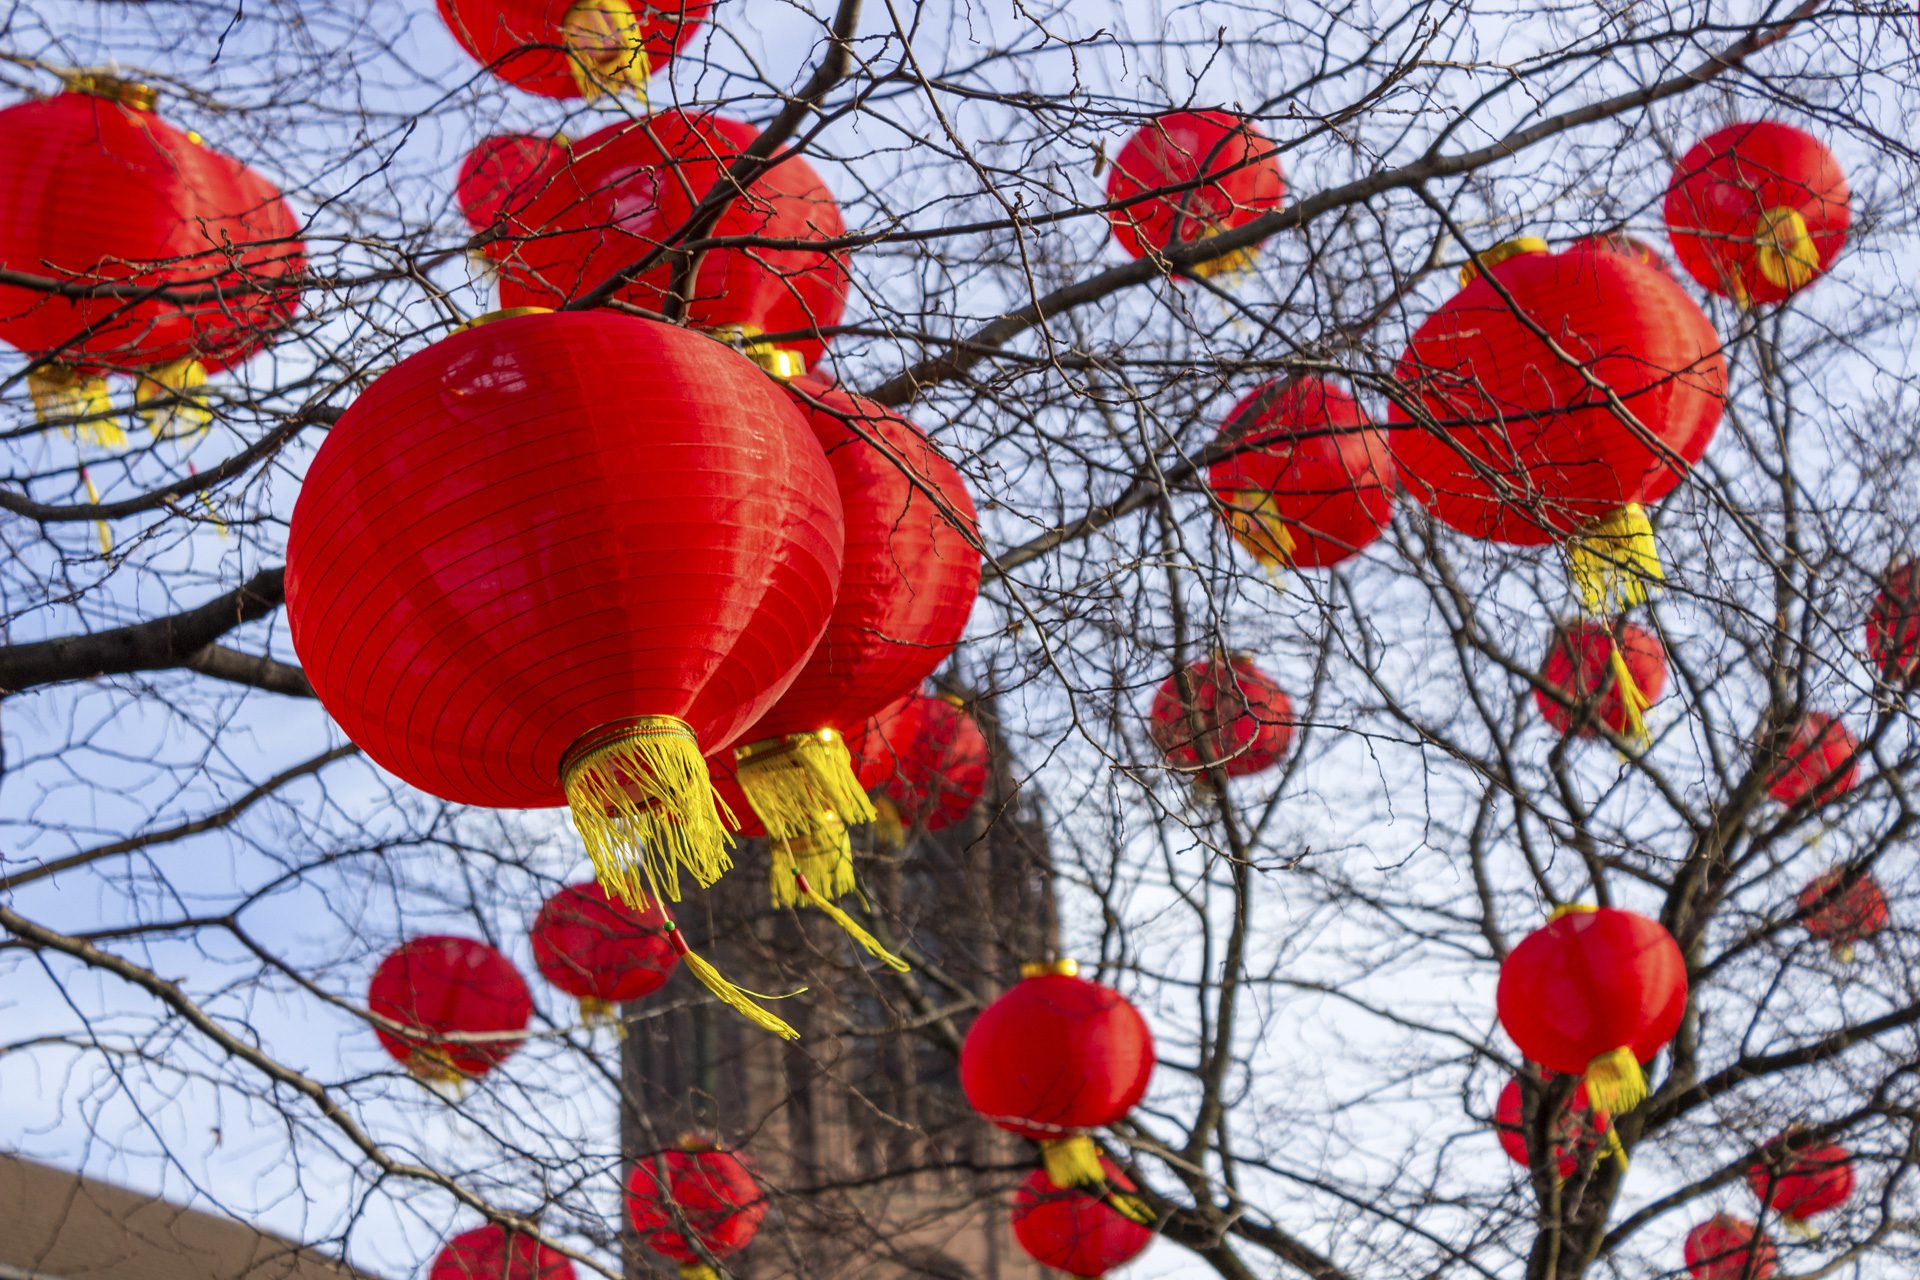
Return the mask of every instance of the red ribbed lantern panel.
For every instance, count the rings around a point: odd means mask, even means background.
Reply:
[[[1035,1170],[1014,1194],[1011,1223],[1017,1240],[1028,1255],[1045,1266],[1079,1277],[1100,1277],[1138,1257],[1153,1241],[1153,1231],[1111,1208],[1102,1198],[1076,1188],[1060,1188],[1043,1169]],[[1104,1156],[1100,1161],[1106,1186],[1123,1193],[1135,1190],[1133,1182]]]
[[[453,1237],[437,1256],[429,1272],[428,1280],[574,1280],[576,1272],[568,1258],[524,1235],[511,1235],[500,1225],[491,1223]]]
[[[1890,566],[1867,619],[1865,630],[1866,645],[1874,663],[1887,680],[1901,686],[1911,685],[1920,675],[1920,565],[1911,560],[1901,560]]]
[[[1572,1177],[1584,1154],[1599,1145],[1612,1120],[1605,1114],[1592,1112],[1585,1085],[1581,1083],[1551,1123],[1552,1151],[1560,1178]],[[1515,1163],[1529,1167],[1530,1160],[1525,1129],[1522,1087],[1519,1079],[1509,1079],[1498,1098],[1493,1119],[1500,1146]]]
[[[550,98],[578,98],[584,95],[567,48],[566,24],[571,10],[592,11],[612,7],[574,0],[438,0],[439,12],[449,31],[466,52],[501,78],[527,92]],[[643,82],[649,69],[657,73],[692,37],[712,7],[712,0],[632,0],[620,7],[629,9],[636,26],[635,35],[646,56],[635,59],[637,78]]]
[[[526,234],[521,217],[526,207],[567,163],[568,149],[561,140],[534,135],[509,134],[487,137],[475,146],[463,160],[456,179],[455,196],[464,218],[476,233],[496,229],[501,237],[485,245],[483,250],[490,260],[501,260],[511,253],[513,236]]]
[[[1775,1274],[1777,1263],[1775,1246],[1766,1234],[1757,1230],[1753,1223],[1729,1214],[1719,1214],[1689,1231],[1684,1247],[1684,1262],[1693,1280],[1766,1280]]]
[[[1837,799],[1852,789],[1858,774],[1858,739],[1835,717],[1823,712],[1807,712],[1796,724],[1768,784],[1769,795],[1784,807],[1802,803],[1821,804]]]
[[[1294,724],[1291,700],[1278,684],[1243,655],[1199,659],[1186,669],[1191,702],[1183,702],[1178,677],[1169,677],[1157,692],[1149,713],[1149,734],[1169,765],[1180,771],[1193,772],[1215,763],[1230,777],[1253,775],[1281,763],[1291,746]]]
[[[1762,1153],[1762,1159],[1749,1168],[1746,1180],[1765,1208],[1775,1210],[1791,1222],[1800,1222],[1844,1206],[1852,1196],[1856,1184],[1849,1150],[1839,1145],[1789,1134],[1775,1139]]]
[[[1665,649],[1653,634],[1634,624],[1578,622],[1558,630],[1541,669],[1541,680],[1561,696],[1536,688],[1534,698],[1545,721],[1562,734],[1572,731],[1582,737],[1596,737],[1601,723],[1620,736],[1637,733],[1613,661],[1615,644],[1645,707],[1654,704],[1664,692],[1668,675]]]
[[[530,932],[534,957],[541,974],[558,989],[584,1001],[613,1005],[639,999],[664,986],[678,962],[678,954],[667,939],[663,909],[654,901],[639,909],[613,899],[597,882],[564,887],[545,902]]]
[[[766,1200],[745,1157],[724,1150],[673,1150],[637,1162],[628,1179],[627,1210],[635,1231],[647,1247],[684,1267],[701,1261],[688,1239],[688,1233],[716,1257],[725,1258],[745,1248],[753,1239],[766,1212]]]
[[[1847,180],[1835,157],[1821,142],[1803,131],[1777,121],[1735,124],[1704,138],[1679,161],[1670,182],[1663,209],[1676,256],[1685,270],[1704,287],[1745,304],[1779,302],[1831,269],[1844,247],[1851,218]]]
[[[936,695],[913,694],[879,713],[853,745],[857,772],[864,778],[877,768],[882,780],[875,789],[895,806],[903,825],[936,833],[961,821],[984,794],[990,770],[988,743],[982,731],[964,709]]]
[[[1243,225],[1279,207],[1287,191],[1272,142],[1246,120],[1225,111],[1181,111],[1162,114],[1133,135],[1118,152],[1107,180],[1108,202],[1131,202],[1107,212],[1116,240],[1129,257],[1138,258]],[[1148,193],[1195,183],[1186,190],[1156,196]]]
[[[430,1078],[483,1076],[511,1056],[518,1046],[518,1039],[506,1038],[494,1042],[458,1043],[436,1039],[441,1035],[505,1033],[525,1030],[532,1013],[532,999],[526,983],[509,959],[484,942],[455,936],[429,935],[409,940],[381,961],[370,982],[367,1002],[372,1013],[420,1032],[419,1036],[397,1035],[376,1027],[377,1038],[388,1053],[417,1074]]]

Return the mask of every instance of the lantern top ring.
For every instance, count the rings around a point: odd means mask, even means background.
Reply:
[[[735,761],[742,764],[774,757],[789,752],[815,741],[831,745],[841,740],[842,735],[833,728],[815,730],[754,742],[735,749]]]
[[[480,315],[457,326],[451,330],[449,336],[498,321],[531,315],[544,314],[551,314],[554,309],[540,306],[520,306],[496,310]]]
[[[151,85],[131,80],[101,71],[78,72],[67,78],[67,86],[71,91],[108,99],[135,111],[152,112],[158,103],[158,93]]]
[[[1551,923],[1569,914],[1587,914],[1597,912],[1598,908],[1595,904],[1578,902],[1557,905],[1550,910],[1547,923]]]
[[[604,753],[623,744],[651,737],[679,737],[691,741],[697,740],[692,727],[685,721],[670,715],[648,715],[607,723],[587,732],[566,751],[560,763],[560,772],[563,783],[577,770],[590,765]]]
[[[1459,283],[1463,287],[1471,283],[1482,271],[1523,254],[1551,252],[1547,241],[1539,237],[1523,236],[1506,240],[1474,255],[1460,268]]]
[[[1022,965],[1020,976],[1024,979],[1048,976],[1078,976],[1079,968],[1077,961],[1063,958],[1051,961],[1030,962]]]

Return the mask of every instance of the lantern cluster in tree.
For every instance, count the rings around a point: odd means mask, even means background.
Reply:
[[[1274,145],[1247,120],[1224,111],[1175,111],[1158,116],[1133,135],[1117,154],[1107,180],[1108,217],[1116,240],[1129,256],[1137,259],[1201,241],[1247,224],[1279,207],[1287,191]],[[1251,261],[1251,248],[1216,256],[1187,268],[1190,274],[1204,277]]]
[[[1384,440],[1353,396],[1317,377],[1306,377],[1286,383],[1270,383],[1250,393],[1229,415],[1214,449],[1233,451],[1209,466],[1208,483],[1235,538],[1266,566],[1328,567],[1347,560],[1376,539],[1390,518],[1394,472]]]
[[[641,999],[667,983],[680,957],[667,932],[664,908],[652,899],[639,908],[615,898],[596,882],[563,887],[543,904],[530,932],[535,964],[551,984],[577,999],[586,1021],[607,1018],[616,1005]]]
[[[1790,1132],[1773,1140],[1761,1151],[1761,1158],[1749,1168],[1746,1181],[1764,1208],[1778,1212],[1791,1230],[1811,1235],[1810,1219],[1843,1207],[1852,1197],[1855,1181],[1850,1152],[1843,1146]]]
[[[690,39],[710,9],[712,0],[438,0],[440,15],[462,48],[491,72],[526,92],[551,98],[594,97],[628,88],[643,94],[650,74],[664,65]]]
[[[1247,654],[1217,654],[1196,661],[1161,684],[1149,712],[1149,735],[1169,766],[1180,772],[1198,774],[1216,766],[1228,777],[1250,776],[1272,768],[1285,759],[1295,731],[1291,700],[1272,678],[1258,668]]]
[[[1585,1084],[1581,1083],[1554,1115],[1548,1129],[1556,1170],[1561,1178],[1571,1177],[1588,1153],[1601,1146],[1618,1142],[1611,1129],[1611,1118],[1604,1112],[1595,1113],[1591,1108]],[[1516,1078],[1508,1081],[1498,1097],[1494,1114],[1494,1124],[1501,1147],[1515,1163],[1526,1167],[1531,1164],[1524,1118],[1524,1100],[1522,1082]]]
[[[524,1031],[532,1014],[532,999],[526,983],[510,960],[491,946],[477,940],[447,935],[428,935],[409,940],[384,958],[369,981],[368,1006],[371,1012],[404,1030],[375,1029],[384,1049],[418,1078],[430,1082],[480,1078],[505,1061],[519,1047],[516,1033]],[[447,1037],[494,1037],[468,1040]]]
[[[958,698],[917,692],[882,710],[867,726],[855,747],[861,776],[879,775],[873,797],[881,828],[896,845],[914,828],[936,833],[960,822],[983,797],[991,771],[987,738]]]
[[[1865,628],[1866,646],[1873,662],[1887,681],[1902,688],[1912,685],[1920,675],[1920,565],[1912,560],[1902,560],[1890,565],[1868,616]]]
[[[1859,740],[1835,717],[1823,712],[1806,712],[1794,726],[1768,780],[1768,794],[1781,805],[1789,807],[1801,804],[1820,805],[1836,800],[1852,789],[1858,775]]]
[[[1664,214],[1679,264],[1701,285],[1744,306],[1780,302],[1830,270],[1844,247],[1851,217],[1847,181],[1835,157],[1821,142],[1803,131],[1779,122],[1736,123],[1707,137],[1686,153],[1674,170],[1665,199]]]
[[[1041,1143],[1047,1176],[1059,1187],[1101,1184],[1104,1176],[1099,1151],[1087,1132],[1120,1121],[1144,1095],[1155,1064],[1153,1038],[1141,1014],[1117,991],[1081,977],[1073,961],[1026,966],[1022,980],[981,1012],[966,1035],[960,1058],[961,1085],[971,1108],[998,1127]]]
[[[27,382],[41,417],[83,417],[88,438],[111,445],[125,438],[110,414],[106,376],[121,373],[138,377],[137,395],[158,432],[205,425],[208,414],[196,394],[211,368],[232,366],[257,351],[297,310],[305,261],[299,224],[277,189],[260,174],[158,116],[153,91],[105,76],[78,77],[69,92],[0,109],[0,171],[10,175],[0,195],[0,270],[47,279],[66,293],[0,283],[0,338],[36,363]]]
[[[429,1270],[427,1280],[574,1280],[576,1273],[571,1261],[564,1255],[524,1235],[509,1233],[502,1225],[490,1223],[453,1237],[440,1251]]]
[[[563,137],[511,134],[486,137],[471,150],[460,165],[455,187],[455,198],[465,220],[476,233],[492,233],[494,237],[478,250],[489,262],[497,263],[511,254],[514,240],[529,230],[520,219],[528,204],[547,186],[567,163],[568,145]]]
[[[1641,627],[1621,622],[1607,624],[1582,621],[1558,628],[1540,672],[1541,686],[1533,694],[1543,718],[1557,731],[1589,738],[1598,736],[1601,725],[1619,737],[1643,742],[1648,735],[1643,714],[1663,693],[1667,679],[1666,653],[1656,636]]]
[[[1150,1228],[1112,1206],[1112,1195],[1134,1192],[1134,1183],[1118,1168],[1102,1156],[1100,1166],[1107,1195],[1097,1195],[1078,1187],[1059,1187],[1044,1169],[1035,1170],[1014,1194],[1012,1213],[1014,1236],[1025,1252],[1044,1266],[1078,1277],[1099,1277],[1135,1259],[1154,1239]]]
[[[1767,1280],[1775,1274],[1777,1266],[1776,1250],[1772,1240],[1751,1222],[1733,1215],[1722,1213],[1692,1228],[1684,1242],[1684,1261],[1692,1280]]]
[[[1677,943],[1660,923],[1632,912],[1613,908],[1565,907],[1513,948],[1501,966],[1496,996],[1500,1023],[1525,1057],[1555,1073],[1582,1077],[1593,1106],[1614,1116],[1631,1109],[1645,1097],[1647,1088],[1641,1064],[1651,1060],[1679,1029],[1687,999],[1686,966]]]
[[[711,1280],[716,1274],[704,1258],[726,1259],[749,1246],[766,1213],[766,1201],[751,1167],[741,1155],[719,1149],[711,1140],[684,1138],[680,1148],[637,1161],[628,1177],[627,1206],[631,1224],[644,1245],[677,1264],[682,1280]]]
[[[1855,943],[1874,936],[1886,928],[1890,919],[1889,905],[1882,889],[1873,876],[1864,870],[1852,872],[1845,868],[1834,868],[1815,878],[1797,895],[1796,904],[1805,915],[1804,925],[1811,936],[1828,944],[1835,958],[1843,962],[1852,961]]]

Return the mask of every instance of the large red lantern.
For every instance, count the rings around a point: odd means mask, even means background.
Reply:
[[[1572,1176],[1587,1153],[1605,1145],[1610,1153],[1619,1151],[1618,1139],[1611,1127],[1611,1118],[1603,1112],[1594,1113],[1582,1082],[1562,1106],[1550,1125],[1552,1152],[1558,1174],[1563,1179]],[[1497,1100],[1494,1116],[1494,1124],[1501,1147],[1515,1163],[1529,1167],[1530,1159],[1524,1122],[1524,1102],[1521,1083],[1517,1078],[1508,1081]]]
[[[748,1162],[740,1155],[720,1150],[707,1139],[683,1138],[680,1148],[638,1161],[628,1178],[627,1203],[630,1221],[643,1244],[677,1264],[682,1280],[714,1280],[716,1273],[703,1260],[702,1253],[721,1260],[747,1248],[766,1213],[766,1199]]]
[[[1670,492],[1700,459],[1719,422],[1726,390],[1726,364],[1713,326],[1680,286],[1662,272],[1617,252],[1578,247],[1556,254],[1538,240],[1520,240],[1483,254],[1464,288],[1419,326],[1395,370],[1424,419],[1417,422],[1398,400],[1391,407],[1393,456],[1408,490],[1440,520],[1474,537],[1524,545],[1570,538],[1574,578],[1589,611],[1614,613],[1644,597],[1644,579],[1659,576],[1659,562],[1643,507]]]
[[[1643,714],[1663,693],[1668,675],[1665,650],[1653,633],[1630,623],[1605,624],[1583,621],[1559,628],[1548,652],[1534,696],[1543,718],[1557,731],[1589,738],[1598,736],[1602,725],[1619,737],[1643,742],[1648,736]]]
[[[1149,713],[1149,735],[1169,766],[1179,772],[1198,775],[1216,766],[1228,777],[1248,776],[1271,769],[1284,760],[1292,742],[1295,725],[1291,699],[1247,654],[1215,655],[1191,663],[1184,671],[1185,690],[1180,673],[1168,678],[1157,691]]]
[[[660,259],[616,292],[617,299],[652,312],[666,311],[677,253],[672,238],[758,134],[751,126],[712,113],[671,110],[601,130],[573,145],[571,162],[527,208],[523,220],[539,234],[523,240],[501,274],[502,305],[558,306],[664,249]],[[790,151],[733,199],[712,229],[711,235],[793,243],[740,245],[706,250],[687,293],[685,317],[689,324],[745,339],[755,356],[788,377],[801,371],[824,351],[826,339],[818,333],[841,319],[849,285],[841,255],[798,245],[841,237],[846,229],[838,206],[823,180],[806,160]],[[762,335],[781,335],[778,349],[759,341]]]
[[[1574,243],[1574,249],[1583,248],[1616,253],[1657,269],[1665,274],[1672,275],[1672,269],[1666,258],[1654,247],[1645,241],[1624,232],[1616,231],[1584,237]]]
[[[1684,1246],[1684,1261],[1692,1280],[1768,1280],[1776,1272],[1777,1256],[1773,1241],[1750,1221],[1722,1212],[1693,1228],[1687,1235]]]
[[[1886,928],[1890,920],[1889,905],[1881,887],[1871,874],[1863,870],[1850,873],[1847,868],[1837,867],[1816,877],[1797,895],[1796,905],[1803,914],[1805,927],[1812,937],[1827,942],[1835,959],[1844,963],[1853,960],[1855,943],[1874,936]]]
[[[382,959],[369,984],[368,1005],[372,1013],[406,1030],[397,1032],[376,1026],[376,1035],[385,1050],[417,1078],[431,1082],[480,1078],[513,1054],[533,1012],[529,987],[509,959],[487,943],[457,936],[429,935],[411,939]],[[471,1041],[447,1037],[497,1037]]]
[[[436,1256],[426,1280],[574,1280],[575,1271],[569,1258],[527,1236],[508,1232],[503,1226],[490,1223],[453,1237]]]
[[[1636,1106],[1647,1094],[1642,1068],[1677,1032],[1687,1004],[1686,964],[1672,936],[1658,922],[1633,912],[1611,908],[1567,907],[1520,942],[1502,963],[1497,990],[1498,1020],[1524,1055],[1552,1072],[1583,1077],[1594,1107],[1616,1116]]]
[[[459,44],[488,70],[527,92],[551,98],[596,97],[630,88],[644,97],[648,79],[686,44],[711,9],[712,0],[438,0],[440,15]]]
[[[1138,1010],[1115,990],[1081,977],[1073,961],[1025,966],[1021,981],[979,1013],[963,1044],[960,1061],[961,1086],[972,1108],[996,1126],[1041,1143],[1047,1174],[1058,1187],[1099,1184],[1104,1176],[1098,1148],[1087,1132],[1120,1121],[1144,1095],[1155,1064],[1153,1037]]]
[[[1747,1182],[1764,1207],[1778,1212],[1791,1230],[1804,1234],[1813,1234],[1810,1219],[1846,1205],[1856,1185],[1849,1151],[1842,1146],[1790,1132],[1771,1141],[1747,1172]]]
[[[1780,302],[1831,269],[1844,247],[1851,218],[1847,180],[1835,157],[1822,143],[1800,129],[1776,121],[1734,124],[1707,137],[1686,153],[1674,170],[1664,202],[1664,214],[1676,256],[1686,271],[1703,286],[1744,306]]]
[[[1158,116],[1131,137],[1116,156],[1107,181],[1108,216],[1115,239],[1132,259],[1158,255],[1176,244],[1185,245],[1237,228],[1279,208],[1286,189],[1274,144],[1244,118],[1224,111],[1175,111]],[[1188,268],[1191,274],[1203,277],[1250,262],[1252,249],[1221,255]]]
[[[521,219],[527,205],[547,186],[568,162],[568,145],[564,136],[546,137],[537,135],[509,134],[485,137],[464,157],[456,178],[455,199],[468,225],[477,233],[493,233],[494,238],[481,245],[479,252],[490,262],[500,261],[511,253],[514,239],[528,231]]]
[[[35,362],[27,383],[41,417],[84,416],[90,439],[116,444],[125,437],[110,417],[105,376],[119,372],[139,376],[138,397],[159,432],[206,424],[208,412],[191,393],[204,382],[209,364],[230,365],[252,353],[296,311],[306,259],[298,222],[275,186],[251,169],[158,117],[150,89],[103,76],[85,76],[70,91],[0,110],[0,172],[10,176],[0,196],[0,270],[47,279],[74,295],[0,283],[0,338]]]
[[[1768,794],[1776,801],[1787,808],[1801,804],[1819,805],[1836,800],[1851,790],[1858,778],[1859,740],[1835,717],[1823,712],[1806,712],[1795,725],[1768,779]]]
[[[717,811],[702,751],[726,747],[779,697],[814,647],[831,609],[843,541],[839,498],[823,453],[783,391],[728,347],[681,328],[609,313],[506,315],[447,337],[383,374],[348,408],[314,458],[291,521],[286,590],[292,640],[321,702],[368,756],[413,785],[452,802],[522,809],[567,804],[602,882],[630,903],[680,899],[679,871],[707,886],[728,868],[728,838]],[[672,932],[675,947],[716,994],[784,1035],[791,1031],[725,984]]]
[[[610,1018],[616,1005],[641,999],[666,984],[679,960],[668,934],[666,914],[660,904],[651,900],[638,909],[613,897],[597,882],[563,887],[544,903],[530,932],[536,966],[551,984],[577,999],[585,1021]]]
[[[1913,684],[1920,675],[1920,561],[1900,560],[1890,565],[1867,619],[1865,633],[1867,649],[1876,667],[1889,682],[1903,688]]]
[[[1014,1194],[1012,1213],[1014,1236],[1025,1252],[1044,1266],[1078,1277],[1098,1277],[1133,1260],[1151,1244],[1154,1232],[1133,1217],[1112,1206],[1115,1200],[1136,1190],[1133,1183],[1119,1168],[1103,1157],[1099,1161],[1108,1196],[1096,1196],[1078,1187],[1060,1188],[1044,1169],[1035,1170]]]
[[[873,795],[879,826],[892,844],[900,844],[911,829],[939,832],[963,820],[983,796],[990,776],[990,753],[986,737],[958,697],[915,693],[880,711],[852,746],[863,778],[871,768],[881,777]]]
[[[1394,470],[1384,441],[1354,397],[1315,376],[1284,383],[1269,383],[1245,397],[1229,416],[1214,447],[1239,450],[1209,466],[1208,482],[1234,537],[1266,566],[1328,567],[1346,560],[1375,540],[1390,519]]]

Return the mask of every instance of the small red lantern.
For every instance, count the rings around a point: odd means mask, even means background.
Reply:
[[[504,1062],[516,1049],[532,1014],[530,989],[510,960],[487,943],[457,936],[429,935],[409,940],[382,960],[369,983],[368,1004],[371,1013],[409,1030],[403,1034],[376,1026],[376,1034],[384,1049],[418,1079],[430,1082],[480,1078]],[[498,1035],[498,1039],[471,1042],[443,1037]]]
[[[1704,287],[1746,306],[1781,301],[1830,270],[1844,247],[1851,218],[1847,180],[1835,157],[1823,144],[1802,130],[1775,121],[1734,124],[1702,140],[1675,166],[1663,207],[1675,253],[1684,269]]]
[[[1761,1152],[1761,1158],[1748,1170],[1747,1181],[1764,1208],[1779,1212],[1790,1230],[1807,1236],[1815,1233],[1808,1220],[1846,1205],[1856,1187],[1850,1152],[1842,1146],[1802,1136],[1791,1131],[1771,1141]]]
[[[1214,766],[1230,777],[1248,776],[1273,768],[1286,758],[1295,731],[1290,697],[1244,653],[1202,658],[1186,667],[1184,695],[1180,676],[1171,677],[1158,689],[1149,713],[1149,735],[1169,766],[1177,771],[1197,775]]]
[[[1912,685],[1920,675],[1920,561],[1902,560],[1891,564],[1866,622],[1865,634],[1867,649],[1875,665],[1889,682],[1903,688]]]
[[[1578,1084],[1569,1101],[1565,1103],[1551,1125],[1552,1151],[1560,1178],[1572,1177],[1586,1152],[1605,1144],[1610,1151],[1618,1151],[1618,1140],[1611,1128],[1611,1118],[1603,1112],[1593,1113],[1588,1099],[1586,1085]],[[1508,1081],[1497,1100],[1494,1116],[1494,1124],[1501,1147],[1516,1164],[1530,1166],[1524,1121],[1522,1083],[1516,1078]]]
[[[1666,654],[1658,639],[1644,628],[1626,623],[1605,624],[1582,621],[1558,629],[1543,665],[1534,697],[1544,719],[1563,735],[1571,731],[1583,738],[1598,737],[1601,724],[1618,736],[1643,742],[1649,737],[1643,714],[1663,694],[1667,679]]]
[[[703,1261],[701,1251],[720,1260],[740,1252],[752,1241],[766,1212],[766,1200],[750,1165],[739,1155],[718,1149],[709,1139],[683,1138],[680,1149],[638,1161],[628,1178],[627,1202],[630,1221],[643,1244],[677,1264],[681,1280],[714,1280],[716,1272]]]
[[[1159,115],[1131,137],[1117,155],[1107,181],[1108,216],[1116,241],[1134,259],[1162,253],[1175,244],[1187,245],[1236,228],[1278,209],[1287,191],[1274,144],[1244,118],[1225,111],[1177,111]],[[1203,277],[1249,264],[1255,252],[1249,247],[1193,265],[1189,273]]]
[[[1775,1274],[1777,1263],[1775,1248],[1770,1238],[1746,1220],[1730,1214],[1721,1213],[1693,1228],[1685,1239],[1684,1260],[1692,1280],[1767,1280]]]
[[[1656,921],[1627,910],[1576,906],[1558,909],[1546,924],[1523,939],[1502,962],[1497,991],[1498,1018],[1525,1057],[1556,1073],[1583,1077],[1594,1107],[1615,1116],[1633,1108],[1647,1095],[1641,1063],[1650,1060],[1677,1032],[1687,1004],[1686,964],[1672,936]]]
[[[499,1224],[487,1224],[456,1236],[449,1241],[433,1262],[426,1280],[574,1280],[575,1270],[566,1256],[525,1235],[511,1234]]]
[[[562,888],[544,903],[530,932],[536,966],[551,984],[578,1000],[584,1021],[609,1020],[616,1005],[638,1000],[662,987],[671,976],[679,957],[667,933],[667,919],[661,905],[651,900],[637,909],[611,897],[601,885],[591,882]]]
[[[521,218],[527,206],[567,164],[568,146],[564,136],[546,137],[535,135],[510,134],[486,137],[471,150],[460,165],[454,195],[466,221],[476,233],[494,232],[495,236],[478,250],[490,263],[500,261],[511,253],[513,239],[528,232]]]
[[[1805,914],[1805,926],[1811,937],[1828,942],[1834,958],[1844,963],[1852,961],[1856,942],[1872,937],[1887,927],[1890,919],[1889,906],[1883,891],[1873,876],[1864,870],[1849,874],[1846,868],[1837,867],[1818,876],[1799,893],[1796,900],[1799,910]]]
[[[912,828],[938,833],[961,821],[983,797],[990,774],[989,748],[985,736],[958,698],[942,695],[912,694],[875,715],[854,747],[862,776],[875,767],[882,778],[873,796],[881,829],[896,846]]]
[[[1384,440],[1353,397],[1315,376],[1267,384],[1240,401],[1222,428],[1216,448],[1232,445],[1241,451],[1210,465],[1208,481],[1234,537],[1266,566],[1329,567],[1346,560],[1376,539],[1391,517],[1394,471]]]
[[[1155,1064],[1153,1038],[1141,1014],[1116,990],[1080,977],[1073,961],[1024,966],[1021,981],[982,1011],[966,1035],[960,1058],[961,1086],[971,1107],[995,1126],[1041,1143],[1047,1174],[1056,1186],[1073,1187],[1100,1183],[1104,1177],[1098,1147],[1086,1132],[1121,1120],[1144,1095]]]
[[[1857,780],[1859,745],[1857,738],[1835,717],[1823,712],[1806,712],[1795,725],[1783,754],[1768,781],[1768,794],[1782,806],[1829,803],[1850,791]]]
[[[1133,1260],[1153,1242],[1152,1230],[1112,1206],[1113,1195],[1097,1196],[1077,1187],[1060,1188],[1043,1169],[1035,1170],[1015,1193],[1012,1212],[1013,1233],[1024,1251],[1042,1265],[1078,1277],[1097,1278]],[[1135,1191],[1134,1183],[1117,1167],[1103,1157],[1099,1160],[1104,1186],[1121,1195]]]
[[[677,253],[673,242],[700,202],[759,135],[751,126],[713,113],[672,110],[608,127],[572,145],[572,160],[528,207],[522,219],[538,234],[523,239],[501,273],[502,306],[557,306],[665,249],[656,263],[620,288],[615,298],[648,311],[666,312]],[[850,284],[841,255],[820,250],[757,244],[707,250],[687,293],[686,322],[747,341],[750,355],[786,377],[803,372],[824,350],[827,339],[818,332],[840,322]],[[835,239],[846,231],[840,210],[825,182],[803,157],[788,152],[730,202],[709,234],[800,244]],[[762,335],[785,335],[777,348],[761,341]]]
[[[525,91],[549,98],[593,98],[630,88],[644,99],[648,79],[686,44],[710,10],[713,0],[439,0],[439,12],[451,34],[465,51],[494,74]]]

